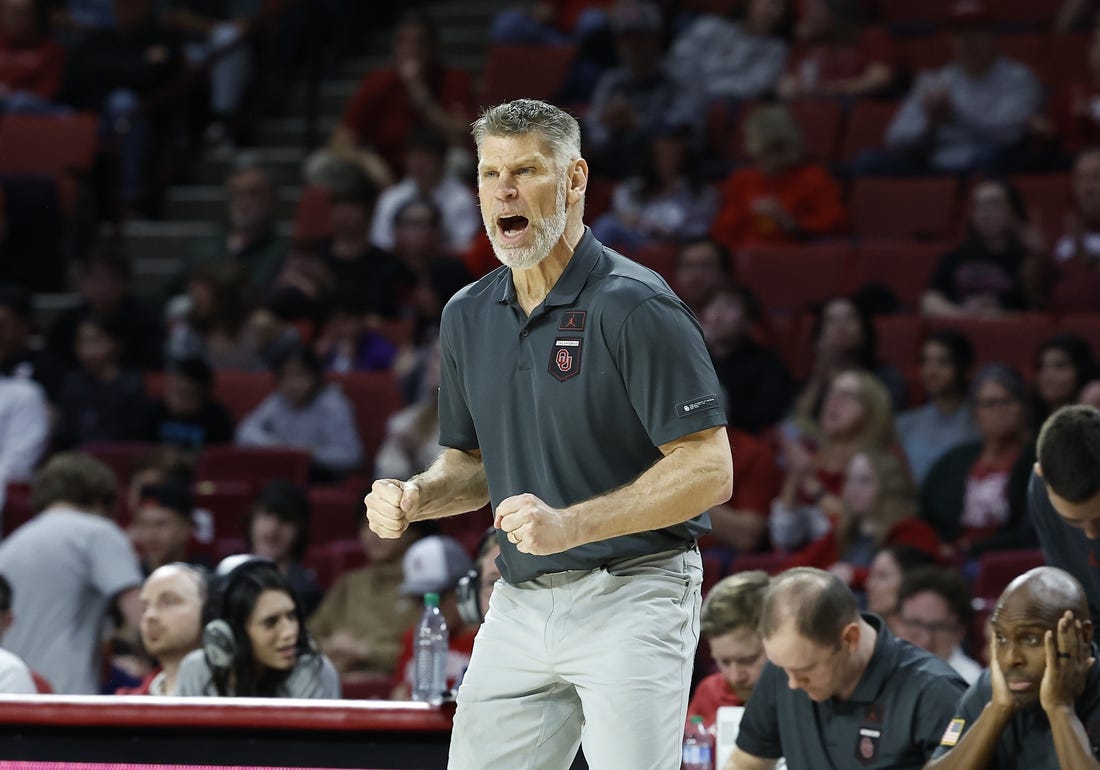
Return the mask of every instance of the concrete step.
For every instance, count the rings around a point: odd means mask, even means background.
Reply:
[[[219,223],[225,221],[228,194],[224,186],[205,185],[175,186],[166,191],[164,218],[171,221],[190,221]],[[292,220],[301,194],[301,186],[283,186],[276,189],[275,214],[277,219]]]
[[[207,153],[199,167],[195,184],[217,186],[224,184],[233,168],[245,157],[263,166],[271,176],[275,184],[281,186],[291,186],[300,184],[302,173],[302,165],[307,153],[303,147],[260,147],[241,150],[226,148],[216,148]]]
[[[298,116],[269,118],[259,121],[255,138],[255,144],[261,146],[306,147],[307,135],[306,118]],[[334,116],[326,116],[318,119],[317,132],[317,141],[322,144],[326,142],[338,122],[338,118]]]

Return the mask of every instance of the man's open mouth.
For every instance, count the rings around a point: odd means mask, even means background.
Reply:
[[[497,222],[499,231],[505,239],[512,240],[518,238],[524,233],[528,226],[529,222],[527,218],[522,216],[505,216],[498,218]]]

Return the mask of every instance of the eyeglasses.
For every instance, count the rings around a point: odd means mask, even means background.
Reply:
[[[958,624],[953,622],[927,622],[919,619],[900,617],[900,622],[905,628],[912,632],[923,632],[934,635],[954,633],[958,629]]]

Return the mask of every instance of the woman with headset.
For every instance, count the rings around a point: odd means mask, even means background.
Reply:
[[[203,635],[203,647],[187,655],[180,665],[178,695],[315,698],[340,698],[339,678],[331,662],[314,648],[303,623],[301,605],[287,580],[272,562],[253,558],[234,568],[226,577],[222,591],[214,596]]]

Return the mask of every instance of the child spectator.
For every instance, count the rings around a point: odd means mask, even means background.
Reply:
[[[166,372],[162,397],[153,403],[150,422],[150,440],[196,452],[206,446],[232,443],[234,430],[233,421],[226,407],[212,399],[213,372],[203,359],[195,357],[173,362]]]

